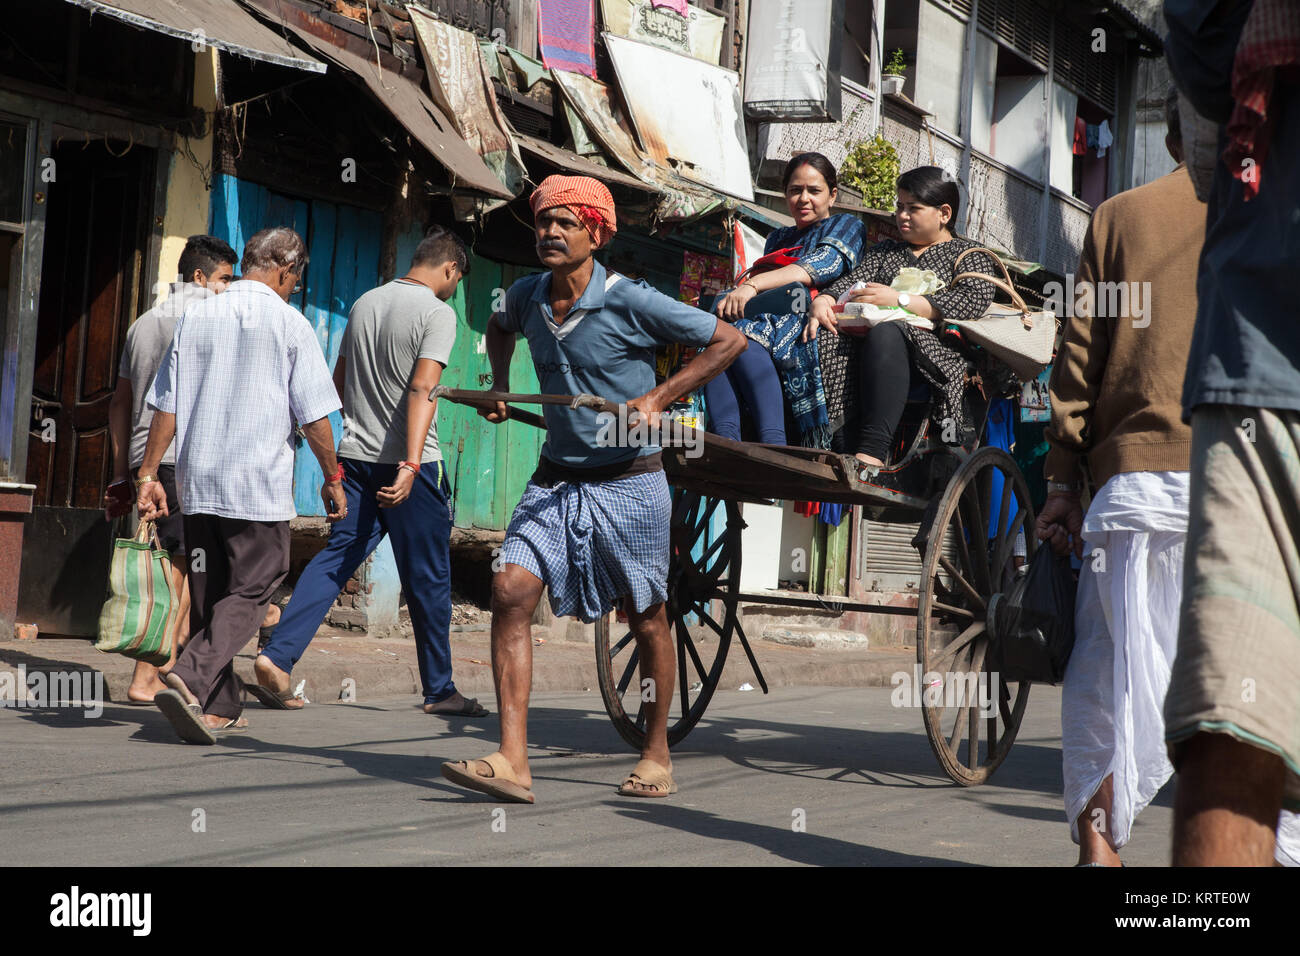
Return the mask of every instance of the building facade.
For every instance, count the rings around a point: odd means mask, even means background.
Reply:
[[[400,273],[428,226],[453,223],[475,249],[472,273],[452,302],[461,324],[445,383],[474,389],[491,386],[482,337],[500,290],[535,267],[525,186],[553,172],[594,174],[609,185],[620,207],[621,233],[605,255],[607,264],[677,297],[697,294],[699,273],[729,269],[735,219],[763,232],[787,222],[776,176],[790,154],[816,148],[838,163],[855,143],[880,132],[896,147],[903,169],[928,163],[951,168],[964,189],[961,232],[1008,253],[1028,291],[1046,274],[1073,271],[1092,206],[1153,170],[1136,109],[1139,69],[1160,47],[1155,31],[1129,5],[1028,0],[833,0],[844,29],[831,37],[841,117],[833,122],[743,122],[753,201],[715,188],[646,132],[648,120],[673,124],[676,104],[661,103],[658,117],[629,115],[630,76],[619,77],[606,34],[612,30],[730,71],[743,91],[748,23],[774,0],[700,0],[685,18],[643,0],[596,0],[590,76],[554,73],[545,66],[537,0],[424,0],[432,19],[479,45],[492,96],[526,180],[512,185],[466,137],[469,123],[435,101],[435,76],[409,10],[379,0],[194,0],[183,15],[165,0],[28,0],[0,37],[0,324],[5,338],[0,424],[0,635],[19,619],[48,633],[93,634],[106,572],[112,532],[99,507],[111,466],[106,414],[127,325],[164,295],[187,235],[209,231],[237,248],[263,225],[292,225],[308,242],[312,262],[294,303],[314,326],[327,361],[334,362],[351,304],[365,290]],[[490,551],[537,460],[541,432],[488,426],[467,408],[443,404],[438,415],[459,535]],[[379,632],[397,625],[400,597],[390,553],[381,548],[333,619]],[[808,532],[816,555],[805,585],[831,593],[898,587],[889,575],[847,580],[849,540],[869,525]],[[295,574],[325,534],[315,459],[303,448],[295,471]],[[909,66],[901,93],[881,93],[882,61],[898,48]],[[846,190],[842,207],[867,217],[872,236],[889,234],[888,216],[867,210]],[[536,386],[525,350],[517,352],[512,384],[520,392]],[[1105,124],[1110,144],[1104,155],[1087,141]]]

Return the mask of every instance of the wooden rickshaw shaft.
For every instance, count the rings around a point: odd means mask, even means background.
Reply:
[[[443,399],[459,404],[483,407],[499,403],[507,404],[510,419],[545,429],[545,423],[542,415],[514,407],[511,403],[562,405],[573,408],[586,407],[598,412],[618,412],[619,405],[596,395],[581,395],[577,396],[502,392],[468,389],[457,389],[439,385],[430,392],[429,401]]]

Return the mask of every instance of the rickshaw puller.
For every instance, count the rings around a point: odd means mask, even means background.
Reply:
[[[526,728],[532,669],[531,618],[545,587],[555,614],[594,622],[622,601],[638,648],[646,715],[646,742],[639,761],[618,792],[631,797],[665,797],[676,790],[666,736],[676,666],[666,611],[671,500],[658,446],[652,438],[641,448],[608,441],[609,428],[592,409],[550,405],[544,410],[547,435],[539,464],[509,522],[492,588],[492,666],[501,722],[501,748],[484,759],[443,763],[445,778],[504,801],[533,803]],[[593,257],[616,233],[615,206],[607,187],[593,178],[556,176],[544,179],[531,196],[538,256],[547,270],[519,280],[507,291],[504,306],[487,324],[486,345],[496,390],[508,391],[510,362],[517,333],[526,336],[542,393],[593,394],[624,404],[655,426],[670,403],[719,374],[745,349],[745,339],[734,327],[646,285],[608,272]],[[654,349],[674,342],[705,349],[682,370],[655,386]],[[481,412],[491,423],[505,422],[508,408],[501,402]]]

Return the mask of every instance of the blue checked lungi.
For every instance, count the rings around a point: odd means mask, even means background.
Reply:
[[[559,482],[548,488],[530,481],[510,521],[499,557],[502,563],[516,564],[540,578],[549,589],[551,608],[556,616],[574,616],[590,623],[605,615],[621,597],[631,597],[627,609],[639,612],[666,600],[670,543],[671,497],[663,471],[597,482]]]

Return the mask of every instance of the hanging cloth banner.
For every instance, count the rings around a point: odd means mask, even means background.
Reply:
[[[682,10],[649,0],[600,0],[605,29],[609,32],[672,50],[714,64],[719,64],[725,22],[725,18],[682,2]]]
[[[746,273],[764,253],[765,245],[765,238],[736,217],[733,227],[733,281]]]
[[[637,146],[630,127],[607,86],[575,73],[553,70],[553,76],[567,106],[572,109],[583,128],[582,135],[574,134],[575,141],[588,136],[604,153],[639,179],[660,189],[663,193],[656,212],[656,219],[667,221],[690,221],[714,211],[724,201],[720,195],[704,187],[687,182],[667,168],[657,164]]]
[[[840,54],[844,35],[844,0],[751,0],[746,61],[744,108],[748,117],[767,121],[794,122],[839,122],[841,118]]]
[[[548,68],[576,72],[592,78],[596,76],[594,56],[595,24],[595,0],[537,0],[539,46],[543,62]]]
[[[629,117],[642,147],[657,164],[674,169],[680,176],[718,192],[752,202],[754,197],[743,117],[738,73],[651,45],[604,32],[603,37]]]
[[[474,35],[438,20],[420,7],[406,5],[419,43],[432,99],[451,119],[460,135],[480,156],[511,194],[517,195],[522,191],[526,169],[513,139],[507,122],[498,105],[488,69]]]

